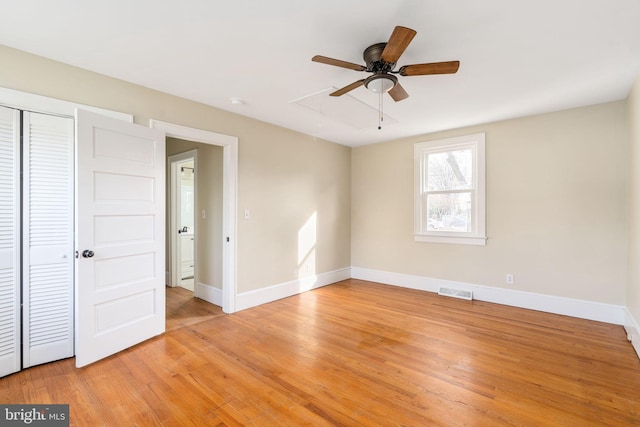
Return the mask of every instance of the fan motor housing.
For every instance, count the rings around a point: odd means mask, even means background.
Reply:
[[[383,42],[374,44],[366,48],[363,53],[363,57],[365,62],[367,66],[367,72],[382,73],[390,72],[395,67],[396,63],[388,63],[381,60],[381,56],[387,44]]]

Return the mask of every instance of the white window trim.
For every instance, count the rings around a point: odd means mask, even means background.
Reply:
[[[414,144],[414,238],[416,242],[480,245],[486,245],[486,177],[485,154],[485,133],[480,133],[471,135],[449,138]],[[475,196],[473,219],[474,231],[467,233],[461,233],[421,230],[422,224],[422,162],[425,152],[431,153],[449,151],[456,148],[456,146],[474,146],[474,166]]]

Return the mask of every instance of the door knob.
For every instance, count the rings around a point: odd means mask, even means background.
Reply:
[[[85,250],[82,252],[82,256],[85,258],[90,258],[94,256],[94,252],[90,250]]]

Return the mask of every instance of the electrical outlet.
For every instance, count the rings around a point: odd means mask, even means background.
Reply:
[[[506,274],[506,283],[509,284],[514,284],[514,275],[512,274]]]

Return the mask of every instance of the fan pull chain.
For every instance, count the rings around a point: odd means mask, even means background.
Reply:
[[[383,94],[381,91],[379,94],[379,122],[378,129],[380,130],[382,129],[383,115]]]

